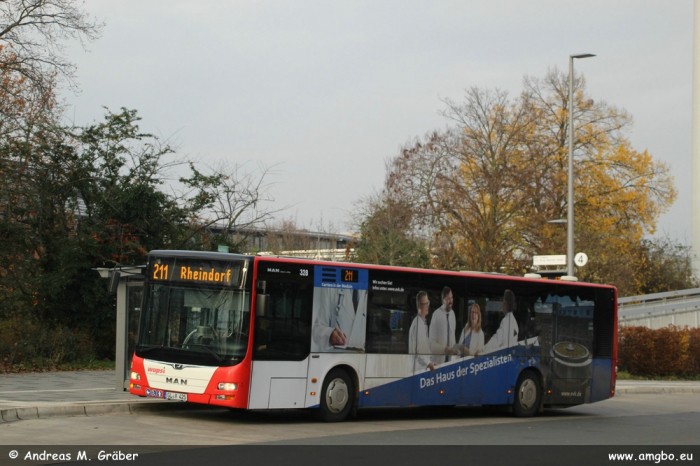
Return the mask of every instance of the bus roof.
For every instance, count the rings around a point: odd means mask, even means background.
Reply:
[[[257,255],[203,251],[175,250],[154,250],[149,252],[148,256],[195,258],[205,258],[215,260],[231,260],[234,256],[239,259],[244,259],[257,261],[262,260],[285,262],[295,262],[312,263],[320,265],[330,265],[344,267],[364,267],[369,269],[419,272],[431,274],[446,274],[456,276],[482,277],[487,276],[495,280],[513,280],[536,283],[542,283],[543,279],[530,278],[491,272],[467,271],[453,271],[430,269],[423,269],[408,267],[329,261],[289,256]],[[573,285],[602,287],[615,289],[615,286],[581,282],[557,281],[557,284],[568,286]]]

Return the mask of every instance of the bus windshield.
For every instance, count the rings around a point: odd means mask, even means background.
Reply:
[[[178,361],[185,359],[191,363],[222,365],[236,364],[244,358],[247,349],[250,318],[250,294],[242,290],[215,289],[196,287],[178,287],[165,284],[151,284],[146,290],[143,325],[139,347],[136,353],[154,352],[148,356],[166,360],[176,357]]]

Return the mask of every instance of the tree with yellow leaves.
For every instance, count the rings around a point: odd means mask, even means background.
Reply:
[[[657,219],[675,200],[676,193],[666,165],[656,160],[646,151],[635,151],[626,135],[633,122],[627,113],[604,102],[594,102],[586,93],[586,82],[582,76],[574,81],[574,100],[575,228],[576,250],[586,252],[590,259],[589,265],[577,270],[577,276],[583,280],[616,284],[623,295],[637,293],[643,286],[636,274],[642,259],[640,244],[644,236],[655,232]],[[547,193],[540,201],[528,203],[521,220],[544,228],[532,228],[524,249],[531,254],[559,254],[565,251],[566,231],[559,225],[547,224],[548,220],[565,218],[567,206],[566,193],[569,125],[568,76],[554,69],[542,80],[525,78],[525,92],[538,120],[538,131],[539,150],[547,168],[546,176],[537,177],[538,189]]]
[[[388,165],[384,192],[411,205],[415,230],[430,238],[434,265],[441,268],[513,273],[525,272],[534,255],[564,253],[567,229],[547,222],[566,217],[567,203],[568,117],[571,106],[568,100],[568,77],[556,69],[549,72],[544,79],[525,78],[523,91],[516,99],[499,90],[469,89],[460,104],[447,99],[443,114],[455,124],[442,131],[436,131],[407,145]],[[575,209],[577,250],[586,251],[591,259],[588,265],[576,273],[583,279],[616,284],[631,294],[640,287],[633,276],[641,258],[639,245],[645,235],[655,232],[657,218],[673,203],[676,194],[666,165],[654,159],[648,152],[634,150],[626,136],[632,122],[626,112],[602,102],[595,102],[587,95],[584,77],[577,77],[574,82],[575,160]]]

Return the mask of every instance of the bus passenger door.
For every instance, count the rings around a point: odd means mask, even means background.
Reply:
[[[313,281],[309,278],[308,267],[304,264],[261,261],[258,270],[258,279],[256,286],[258,296],[255,309],[253,347],[249,409],[301,408],[307,406],[306,389],[310,355],[313,288]]]

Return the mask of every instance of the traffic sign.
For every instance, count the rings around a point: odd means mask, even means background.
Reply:
[[[536,266],[561,265],[566,265],[566,255],[544,255],[542,256],[533,256],[533,265]]]
[[[581,267],[586,265],[588,261],[588,256],[584,253],[580,252],[575,255],[574,261],[575,265]]]

